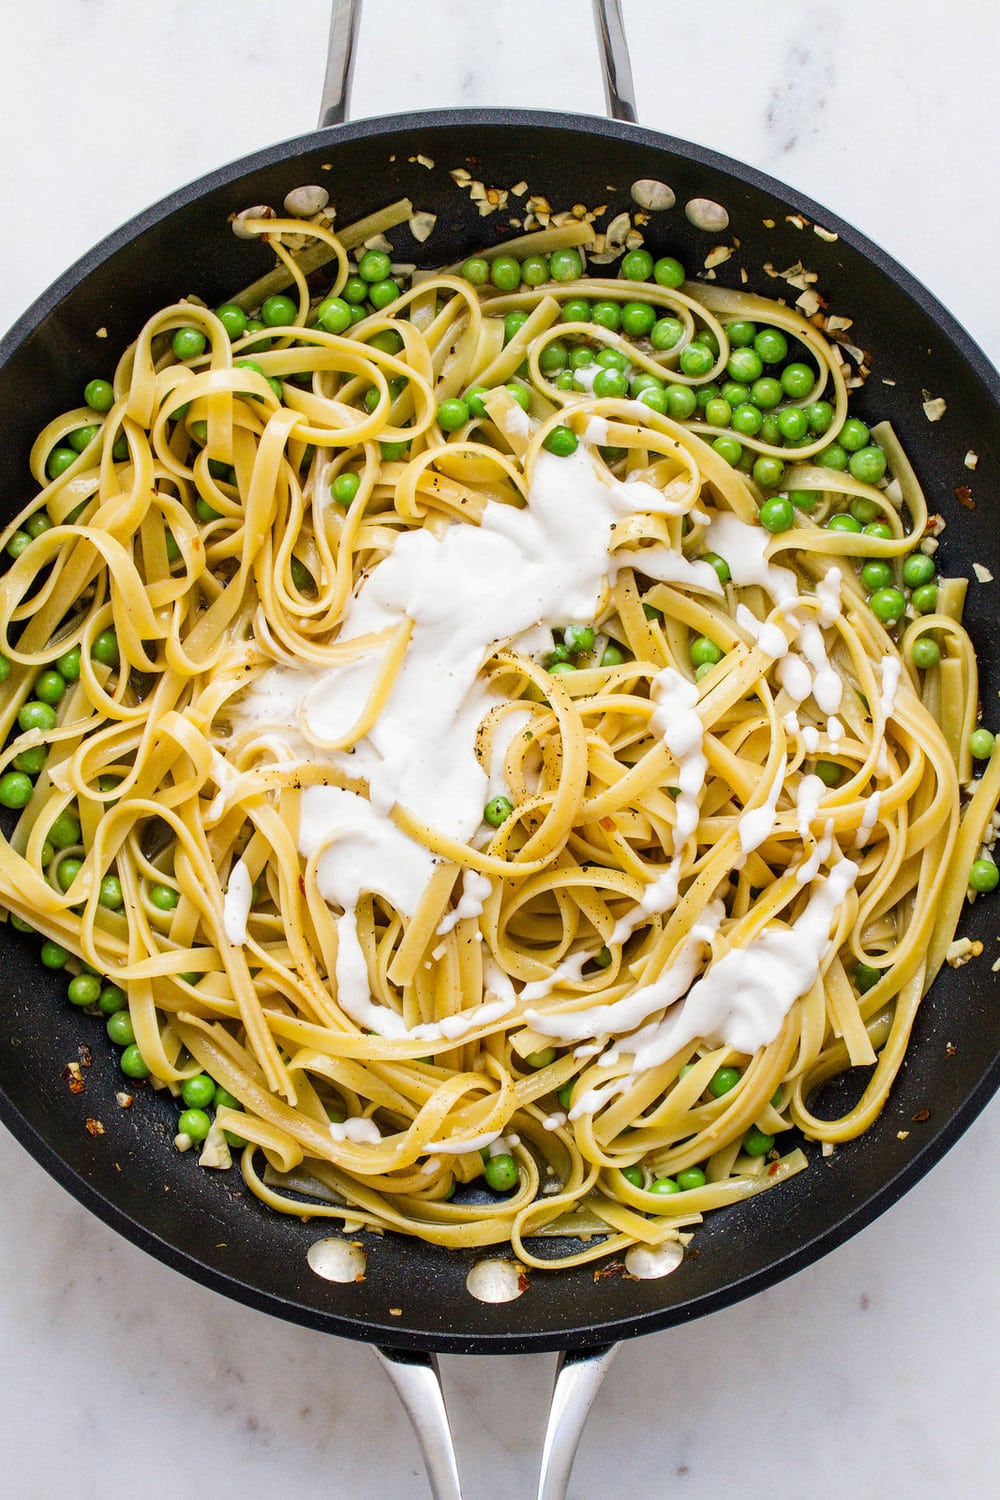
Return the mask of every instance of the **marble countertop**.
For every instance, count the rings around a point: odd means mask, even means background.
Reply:
[[[810,1269],[734,1308],[624,1347],[592,1412],[570,1488],[570,1497],[739,1494],[870,1500],[891,1490],[924,1500],[972,1491],[993,1468],[997,1363],[1000,1103],[994,1102],[933,1172],[880,1220]],[[124,1242],[68,1198],[5,1132],[0,1133],[0,1380],[6,1494],[38,1500],[136,1495],[159,1500],[204,1490],[264,1500],[278,1494],[420,1497],[427,1493],[415,1441],[367,1349],[267,1318],[194,1285]],[[706,144],[787,180],[864,229],[936,292],[996,362],[1000,362],[1000,299],[995,294],[1000,199],[992,183],[998,136],[994,58],[1000,53],[1000,10],[986,0],[970,0],[946,13],[928,0],[827,0],[763,8],[722,0],[708,9],[625,0],[642,123]],[[321,88],[328,11],[326,0],[166,1],[50,0],[5,9],[0,327],[4,327],[80,252],[150,202],[215,165],[312,127]],[[603,102],[585,0],[509,0],[500,8],[384,0],[367,8],[354,91],[356,117],[430,105],[525,105],[599,113]],[[543,1357],[442,1360],[470,1500],[530,1498],[552,1363]]]

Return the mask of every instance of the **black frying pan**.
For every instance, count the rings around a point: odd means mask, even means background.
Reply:
[[[217,303],[270,264],[268,252],[233,240],[226,216],[256,202],[279,204],[290,187],[332,181],[342,224],[406,193],[439,214],[435,234],[425,248],[394,235],[400,257],[438,263],[462,257],[493,231],[446,173],[475,153],[475,176],[504,186],[525,178],[556,205],[602,201],[627,208],[631,182],[649,176],[671,183],[679,206],[653,219],[648,242],[696,267],[713,245],[737,233],[741,252],[717,271],[719,284],[737,284],[738,266],[748,269],[751,288],[772,296],[783,288],[760,269],[806,259],[831,307],[851,318],[876,371],[897,383],[870,382],[855,404],[862,417],[891,419],[948,525],[943,556],[948,570],[966,572],[978,560],[1000,576],[1000,546],[993,521],[1000,445],[1000,382],[993,367],[940,305],[875,246],[805,198],[736,163],[637,127],[586,118],[491,111],[425,114],[350,125],[282,145],[217,172],[161,203],[96,248],[41,298],[0,344],[0,401],[8,415],[0,463],[6,516],[31,493],[25,456],[43,421],[78,400],[81,373],[107,368],[152,310],[192,290]],[[335,1288],[308,1272],[304,1250],[324,1229],[274,1217],[230,1180],[199,1172],[171,1146],[173,1109],[143,1090],[129,1112],[114,1105],[119,1076],[99,1028],[64,1005],[62,982],[39,968],[36,941],[4,927],[0,939],[5,985],[0,1111],[10,1129],[66,1188],[139,1246],[216,1290],[292,1321],[401,1350],[507,1353],[546,1349],[591,1350],[725,1306],[805,1266],[869,1222],[926,1172],[982,1108],[1000,1081],[1000,1007],[988,961],[942,974],[920,1016],[907,1063],[882,1119],[865,1136],[763,1198],[714,1216],[697,1233],[698,1253],[664,1281],[638,1283],[582,1270],[534,1278],[526,1296],[497,1308],[477,1303],[464,1292],[470,1257],[388,1237],[370,1241],[365,1283]],[[983,702],[995,702],[1000,678],[989,589],[970,591],[969,624],[980,651]],[[718,200],[732,217],[728,234],[707,234],[688,223],[682,205],[695,196]],[[71,1095],[60,1073],[83,1040],[94,1049],[86,1095]],[[994,952],[996,910],[983,900],[963,923]],[[963,456],[978,451],[975,512],[958,505],[953,491],[969,480]],[[947,419],[929,425],[920,404],[923,391],[947,396]],[[808,236],[785,219],[793,212],[838,234],[836,241]],[[94,1138],[83,1127],[86,1117],[101,1119],[106,1134]],[[436,161],[435,172],[408,160],[418,152]]]

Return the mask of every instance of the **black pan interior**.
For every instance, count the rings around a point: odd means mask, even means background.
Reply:
[[[654,252],[677,254],[693,275],[716,244],[740,243],[716,274],[717,284],[739,286],[742,266],[751,290],[793,300],[799,293],[763,269],[808,268],[832,311],[855,320],[849,337],[870,353],[872,373],[854,406],[866,420],[892,419],[946,528],[940,555],[943,571],[966,573],[979,561],[1000,578],[1000,546],[995,521],[1000,453],[1000,381],[991,363],[931,295],[874,245],[811,201],[732,161],[649,131],[589,118],[495,111],[424,114],[356,124],[293,141],[229,166],[164,201],[99,245],[39,300],[0,343],[2,514],[9,517],[32,493],[26,455],[43,422],[79,401],[86,378],[107,373],[149,313],[177,297],[196,292],[213,306],[271,266],[269,251],[233,238],[226,216],[257,203],[279,206],[289,189],[315,181],[329,187],[342,225],[405,194],[439,218],[425,246],[393,232],[398,256],[428,265],[447,263],[503,236],[520,200],[485,218],[448,174],[455,167],[502,189],[524,181],[556,209],[609,204],[607,219],[630,205],[631,182],[645,177],[666,180],[678,195],[676,208],[654,215],[645,233]],[[694,1317],[754,1292],[807,1264],[869,1222],[926,1172],[978,1113],[1000,1082],[1000,1015],[991,964],[998,925],[989,898],[979,901],[962,926],[987,950],[977,963],[943,973],[921,1011],[909,1058],[882,1118],[870,1132],[771,1193],[709,1218],[680,1270],[664,1280],[641,1282],[588,1269],[534,1277],[520,1300],[494,1307],[473,1300],[464,1285],[473,1257],[390,1237],[367,1237],[366,1280],[345,1286],[319,1280],[307,1267],[306,1250],[327,1228],[274,1216],[242,1190],[237,1173],[203,1172],[171,1145],[176,1108],[143,1086],[128,1110],[114,1101],[122,1080],[100,1024],[65,1003],[64,980],[39,966],[37,940],[3,926],[0,939],[5,984],[0,1019],[0,1114],[13,1133],[70,1192],[139,1246],[205,1284],[271,1313],[332,1332],[409,1348],[491,1353],[592,1346]],[[972,583],[967,616],[980,658],[982,701],[996,703],[1000,666],[992,588]],[[694,196],[718,200],[731,214],[729,230],[714,234],[692,227],[682,206]],[[944,418],[929,423],[921,404],[928,395],[946,398]],[[85,1091],[72,1092],[63,1070],[82,1058]],[[961,485],[972,490],[975,510],[955,500]],[[974,474],[964,464],[970,449],[979,455]]]

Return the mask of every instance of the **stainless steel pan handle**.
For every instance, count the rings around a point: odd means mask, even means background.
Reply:
[[[376,1354],[411,1420],[423,1458],[433,1500],[463,1500],[457,1460],[437,1359],[426,1353],[377,1348]],[[564,1352],[558,1358],[540,1464],[537,1500],[564,1500],[572,1466],[585,1422],[618,1346],[610,1346],[584,1352]],[[319,120],[321,129],[347,121],[362,0],[333,0],[327,62]],[[632,71],[619,0],[592,0],[608,115],[615,119],[635,123],[636,115]]]
[[[318,124],[321,129],[343,123],[348,119],[353,72],[363,0],[332,0],[331,19],[326,69]],[[607,113],[614,119],[634,123],[637,119],[634,85],[629,51],[622,17],[621,0],[591,0],[603,78]]]

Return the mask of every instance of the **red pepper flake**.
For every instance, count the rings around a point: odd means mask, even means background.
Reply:
[[[596,1284],[607,1277],[625,1277],[629,1274],[624,1263],[619,1260],[613,1260],[593,1272],[593,1279]]]
[[[526,1271],[522,1270],[518,1276],[518,1292],[522,1293],[528,1290],[530,1286],[530,1278]]]
[[[85,1127],[89,1134],[95,1137],[105,1134],[105,1128],[101,1122],[93,1118],[88,1118],[85,1122]]]
[[[912,1123],[926,1123],[930,1118],[931,1113],[929,1108],[922,1108],[911,1116]]]
[[[85,1091],[86,1085],[81,1075],[80,1064],[76,1062],[70,1062],[63,1068],[61,1076],[67,1083],[71,1093],[78,1094]]]
[[[599,825],[604,831],[613,832],[616,828],[616,824],[614,818],[608,815],[600,819]]]
[[[769,1177],[774,1177],[780,1171],[780,1159],[772,1162],[765,1171]]]
[[[89,1045],[85,1043],[81,1043],[78,1048],[79,1058],[80,1062],[83,1067],[90,1067],[93,1063],[93,1057]]]
[[[954,493],[956,498],[961,505],[968,510],[973,511],[976,509],[976,504],[973,498],[971,490],[967,485],[957,486]]]

